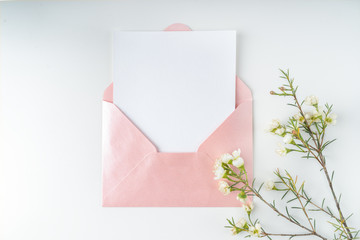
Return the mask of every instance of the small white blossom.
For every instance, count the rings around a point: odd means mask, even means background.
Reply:
[[[223,178],[226,173],[225,169],[224,168],[220,166],[221,167],[218,167],[215,171],[214,169],[215,178],[213,179],[217,180]]]
[[[304,116],[306,120],[310,120],[312,117],[312,113],[310,112],[306,112],[304,115]]]
[[[260,237],[262,232],[261,226],[258,222],[257,224],[254,225],[256,226],[250,226],[249,231],[250,235],[253,236]]]
[[[313,95],[306,97],[304,102],[305,102],[306,105],[313,106],[317,105],[319,101],[318,99],[319,98]]]
[[[241,192],[237,195],[236,199],[243,203],[244,204],[246,203],[248,199],[246,193],[243,191],[239,191]]]
[[[253,208],[254,208],[253,203],[247,203],[243,205],[244,210],[249,214],[252,212]]]
[[[247,222],[245,218],[240,218],[240,220],[235,224],[236,226],[237,227],[242,229],[246,226]]]
[[[269,124],[267,130],[268,132],[272,132],[280,126],[280,121],[276,119],[275,119],[270,123]]]
[[[239,233],[236,227],[233,227],[231,230],[233,235],[237,235]]]
[[[234,151],[233,151],[232,155],[235,159],[239,157],[240,157],[241,152],[240,148],[238,149]]]
[[[319,108],[313,110],[311,119],[313,119],[311,120],[315,122],[319,122],[322,120],[320,120],[323,116],[323,109],[321,107],[317,107]]]
[[[254,226],[250,226],[249,228],[249,232],[251,236],[255,236],[255,230],[256,230]]]
[[[220,167],[222,166],[222,162],[221,159],[216,159],[215,163],[214,164],[214,170],[215,170]]]
[[[297,122],[304,123],[305,118],[299,113],[295,114],[293,117]]]
[[[335,125],[337,121],[337,115],[333,113],[329,115],[325,118],[325,123],[329,125]]]
[[[217,159],[215,162],[214,166],[214,170],[213,170],[215,177],[214,179],[219,179],[223,178],[226,173],[225,169],[222,167],[222,163],[221,159]]]
[[[283,145],[279,144],[278,146],[279,146],[277,150],[276,151],[277,154],[281,156],[285,156],[286,155],[288,151],[287,150]]]
[[[259,223],[258,222],[255,226],[255,227],[258,231],[262,231],[261,224]]]
[[[281,135],[285,132],[285,128],[281,127],[275,130],[275,134],[280,135]]]
[[[218,188],[219,186],[219,191],[225,195],[228,195],[230,192],[230,187],[228,183],[224,181],[219,181]]]
[[[289,144],[293,141],[293,138],[291,134],[286,134],[283,138],[284,143]]]
[[[285,132],[285,128],[278,128],[275,132],[275,134],[280,135],[281,135]]]
[[[221,158],[222,162],[227,163],[231,160],[233,159],[232,155],[228,153],[226,153],[222,155]]]
[[[270,179],[265,182],[265,186],[266,190],[268,190],[269,191],[274,189],[275,188],[275,184],[273,180],[271,179]]]
[[[239,168],[243,166],[244,166],[244,162],[243,158],[239,157],[237,159],[233,160],[232,164],[236,167]]]

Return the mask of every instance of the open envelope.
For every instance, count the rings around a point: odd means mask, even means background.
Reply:
[[[218,181],[214,181],[213,166],[215,161],[222,154],[240,148],[250,180],[252,179],[253,165],[252,122],[252,97],[250,89],[236,76],[236,98],[235,109],[213,133],[199,146],[197,152],[173,153],[159,152],[154,145],[126,116],[113,102],[113,83],[105,90],[103,98],[103,147],[102,151],[103,169],[103,206],[108,207],[236,207],[241,206],[240,201],[236,200],[236,193],[231,193],[225,197],[218,189]],[[181,24],[173,24],[164,30],[171,31],[189,31],[188,26]]]

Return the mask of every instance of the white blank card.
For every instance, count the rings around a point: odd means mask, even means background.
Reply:
[[[194,31],[132,32],[116,31],[113,37],[113,64],[114,102],[153,144],[162,152],[195,152],[203,141],[231,114],[235,107],[236,41],[236,31]]]

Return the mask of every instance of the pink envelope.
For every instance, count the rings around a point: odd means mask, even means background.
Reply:
[[[252,179],[253,165],[252,122],[252,97],[250,89],[236,76],[236,98],[235,109],[213,133],[201,144],[196,152],[174,153],[166,153],[157,151],[156,147],[126,116],[113,102],[113,83],[105,90],[103,98],[103,157],[103,207],[238,207],[242,204],[236,198],[237,193],[231,193],[225,197],[218,189],[218,181],[214,180],[213,167],[215,161],[222,154],[240,148],[250,180]],[[182,24],[173,24],[164,30],[169,31],[190,31],[190,28]]]

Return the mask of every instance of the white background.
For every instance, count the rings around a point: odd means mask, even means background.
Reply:
[[[160,30],[175,22],[185,23],[195,30],[237,30],[237,73],[252,90],[254,98],[254,146],[255,176],[260,180],[268,179],[276,167],[285,168],[306,180],[314,197],[328,196],[324,178],[318,176],[319,170],[317,165],[307,160],[301,160],[294,156],[280,158],[274,152],[279,138],[264,133],[265,124],[273,118],[285,119],[292,109],[286,106],[284,99],[267,94],[280,84],[278,68],[290,68],[300,86],[299,95],[317,94],[322,102],[329,101],[339,116],[337,126],[328,131],[329,136],[339,138],[327,152],[329,168],[336,169],[335,182],[337,192],[342,192],[343,211],[347,213],[355,212],[355,216],[349,221],[350,225],[360,227],[359,186],[360,181],[358,149],[359,139],[360,41],[360,1],[142,1],[56,2],[1,2],[1,151],[0,174],[0,240],[42,239],[234,239],[224,227],[226,217],[242,215],[241,209],[234,208],[101,208],[101,101],[103,90],[111,81],[110,43],[112,30]],[[274,232],[281,230],[288,232],[290,228],[256,201],[256,214],[261,218],[263,226]],[[332,232],[326,227],[321,233]],[[267,193],[270,198],[277,194]]]

